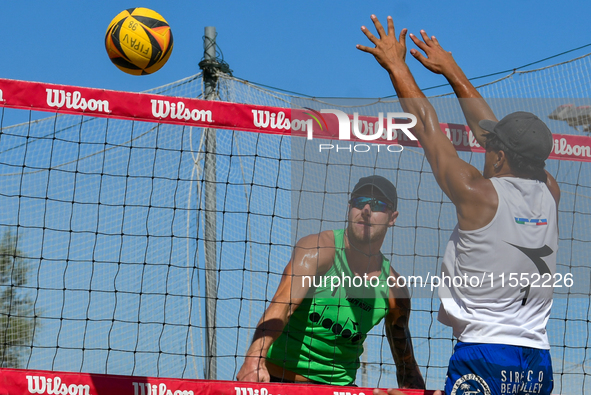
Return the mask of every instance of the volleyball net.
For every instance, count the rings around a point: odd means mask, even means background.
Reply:
[[[400,275],[426,279],[425,287],[409,286],[412,297],[411,330],[415,354],[428,388],[442,388],[454,344],[451,329],[437,322],[439,300],[430,275],[438,275],[446,242],[457,221],[454,207],[438,188],[421,148],[399,132],[395,141],[341,141],[330,124],[325,131],[310,114],[329,108],[359,116],[358,127],[365,136],[379,129],[378,113],[402,112],[396,100],[323,100],[294,97],[221,74],[217,76],[216,100],[203,100],[203,80],[201,74],[141,94],[0,79],[0,227],[2,233],[0,279],[0,362],[6,368],[181,379],[234,380],[261,315],[273,296],[296,241],[307,234],[345,227],[349,194],[360,177],[376,173],[390,179],[398,189],[400,215],[381,249]],[[563,278],[570,273],[573,282],[554,289],[555,301],[548,327],[555,374],[555,392],[575,392],[590,385],[588,357],[590,322],[591,141],[588,132],[591,90],[589,55],[551,67],[512,75],[480,88],[499,118],[514,110],[534,111],[554,132],[555,146],[547,167],[560,184],[562,195],[559,210],[560,234],[557,270]],[[362,387],[397,388],[395,368],[382,324],[368,333],[356,383]],[[465,125],[457,100],[449,96],[431,98],[446,133],[463,159],[482,170],[484,157]],[[312,141],[307,136],[310,125],[315,127]]]

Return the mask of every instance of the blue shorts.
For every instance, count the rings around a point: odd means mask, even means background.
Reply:
[[[544,350],[510,345],[469,343],[458,342],[450,359],[445,387],[445,395],[495,395],[518,394],[551,394],[553,387],[553,376],[551,359],[549,350]]]

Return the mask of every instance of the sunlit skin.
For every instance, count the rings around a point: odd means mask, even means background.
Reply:
[[[416,115],[418,120],[413,132],[420,142],[438,184],[456,208],[459,229],[466,231],[478,230],[489,224],[497,213],[499,198],[490,178],[497,177],[516,177],[507,159],[506,152],[487,149],[482,173],[470,164],[462,160],[449,140],[441,131],[440,124],[435,110],[419,87],[405,61],[407,51],[406,44],[407,29],[402,29],[397,37],[392,18],[388,16],[386,29],[373,14],[371,18],[377,32],[377,37],[364,26],[360,28],[372,45],[357,45],[358,49],[374,56],[376,60],[388,73],[395,89],[403,110]],[[475,138],[481,146],[486,147],[486,131],[479,126],[481,120],[498,121],[490,107],[466,77],[449,52],[445,51],[434,36],[429,36],[421,29],[420,37],[410,34],[410,38],[419,49],[411,49],[410,54],[430,71],[445,76],[458,98],[467,122]],[[548,188],[558,206],[560,191],[555,179],[546,171]],[[387,395],[401,395],[399,391],[390,388]],[[383,391],[375,390],[374,395],[385,395]]]
[[[485,160],[483,172],[483,176],[485,179],[489,179],[493,177],[515,177],[516,175],[512,172],[508,163],[507,158],[504,151],[494,151],[488,148],[485,153]]]
[[[360,248],[364,245],[363,249],[368,247],[364,244],[370,243],[369,249],[372,244],[380,245],[384,239],[389,227],[393,226],[399,212],[388,209],[384,212],[372,212],[369,204],[367,204],[361,209],[350,206],[348,217],[348,234],[350,241],[354,242],[356,247]],[[370,197],[378,199],[388,203],[390,202],[379,192],[372,194],[369,186],[365,192],[363,188],[356,196]]]
[[[335,257],[335,243],[333,231],[324,231],[319,233],[306,236],[299,240],[294,249],[292,258],[286,267],[276,293],[257,326],[252,343],[246,354],[244,363],[236,377],[240,381],[269,382],[272,376],[298,382],[310,381],[308,378],[284,368],[273,364],[266,360],[267,353],[271,344],[278,338],[293,312],[296,311],[308,293],[309,283],[298,281],[304,276],[322,275],[332,267]],[[363,208],[348,207],[348,222],[344,239],[347,262],[354,275],[371,277],[380,275],[383,268],[383,256],[380,250],[388,229],[395,224],[398,212],[388,208],[384,212],[372,211],[368,203]],[[396,367],[396,376],[400,388],[425,389],[425,384],[413,353],[412,341],[409,329],[409,317],[411,309],[409,290],[405,287],[396,286],[389,289],[388,312],[384,320],[385,331]],[[374,187],[368,186],[356,192],[354,197],[368,197],[391,203],[385,196]],[[399,275],[390,266],[390,275],[395,278]]]
[[[349,205],[348,222],[345,240],[347,258],[353,271],[358,275],[366,274],[370,276],[378,276],[381,269],[382,256],[380,250],[389,227],[394,225],[399,212],[388,209],[384,212],[372,211],[368,203],[363,208],[359,209]],[[375,198],[385,202],[390,203],[386,197],[379,191],[369,186],[361,189],[352,197],[360,196],[365,197]]]

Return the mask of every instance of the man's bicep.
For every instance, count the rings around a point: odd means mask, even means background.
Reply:
[[[440,157],[437,162],[432,168],[434,175],[439,186],[446,195],[456,206],[467,200],[470,200],[470,195],[474,190],[474,183],[483,178],[482,174],[473,166],[456,156],[449,155]]]
[[[467,166],[472,167],[459,158],[457,151],[445,133],[441,132],[437,117],[432,117],[425,120],[422,126],[425,128],[427,138],[421,139],[421,144],[424,150],[426,158],[430,165],[437,182],[447,196],[453,201],[452,197],[458,181],[461,180],[463,173],[469,170]]]
[[[315,276],[324,274],[328,270],[329,266],[332,262],[331,257],[334,258],[334,239],[332,248],[326,234],[319,234],[307,236],[300,240],[294,249],[291,260],[284,272],[284,277],[287,276],[290,282],[290,299],[298,302],[298,305],[305,298],[309,290],[313,285]]]
[[[545,170],[547,178],[546,184],[556,202],[556,206],[558,207],[560,199],[560,189],[558,184],[554,177],[546,170]]]

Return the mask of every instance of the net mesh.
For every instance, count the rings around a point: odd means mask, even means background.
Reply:
[[[40,113],[2,108],[0,130],[0,225],[3,235],[2,256],[12,258],[2,266],[1,357],[2,365],[35,369],[165,377],[206,378],[209,354],[206,335],[205,252],[204,209],[204,130],[200,128],[59,114],[47,118]],[[438,188],[421,149],[409,148],[395,155],[383,151],[364,154],[322,153],[301,138],[226,130],[216,131],[216,214],[217,284],[215,330],[217,338],[215,379],[234,380],[259,319],[273,296],[295,240],[307,234],[345,226],[347,195],[360,176],[377,173],[391,179],[398,188],[400,215],[382,250],[399,273],[406,275],[437,274],[447,239],[456,222],[454,207]],[[591,272],[589,266],[591,211],[590,163],[550,160],[547,167],[561,185],[559,273],[573,273],[577,287],[558,290],[548,327],[554,365],[555,392],[573,393],[588,388]],[[591,95],[589,55],[551,67],[514,74],[480,88],[500,117],[522,105],[541,116],[555,133],[587,135],[582,131],[543,117],[561,104],[585,105]],[[454,341],[450,329],[437,322],[439,303],[436,293],[424,294],[413,289],[411,325],[416,357],[429,388],[442,388]],[[218,100],[289,108],[296,103],[318,108],[328,104],[320,100],[305,100],[256,86],[245,81],[220,74],[216,92]],[[360,386],[396,387],[395,368],[382,325],[376,326],[367,339],[357,382]],[[203,97],[203,82],[200,74],[149,91],[170,96]],[[432,99],[442,122],[465,123],[455,101],[447,96]],[[329,103],[371,115],[397,105],[380,101]],[[463,159],[482,169],[483,154],[459,153]]]

